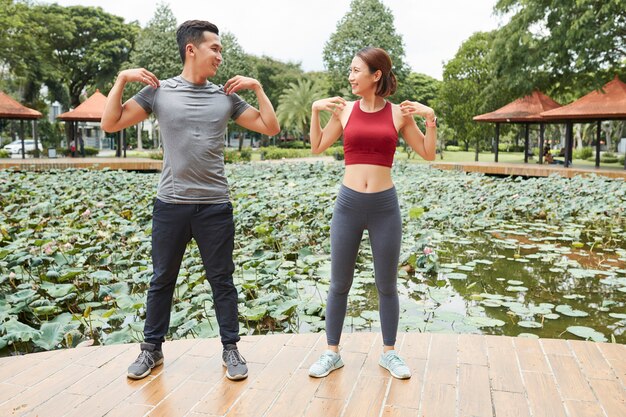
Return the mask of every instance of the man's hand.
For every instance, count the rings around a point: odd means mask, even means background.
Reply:
[[[119,73],[118,78],[125,82],[140,82],[144,84],[149,85],[155,88],[159,87],[159,80],[154,74],[147,70],[143,68],[136,68],[122,71]]]
[[[257,79],[237,75],[227,81],[224,85],[224,89],[226,94],[230,94],[235,93],[241,90],[245,90],[247,89],[256,91],[257,89],[262,88],[260,83]]]

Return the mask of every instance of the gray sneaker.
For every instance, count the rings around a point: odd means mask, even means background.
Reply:
[[[162,351],[156,350],[154,344],[144,342],[140,344],[141,352],[135,361],[129,367],[127,377],[133,379],[141,379],[149,375],[154,367],[162,364],[164,359]]]
[[[227,368],[226,377],[231,380],[241,380],[247,378],[248,374],[248,368],[245,360],[238,350],[236,344],[227,344],[224,349],[222,354],[223,366]]]
[[[379,361],[379,365],[389,371],[393,377],[400,379],[407,379],[411,377],[411,372],[409,368],[401,358],[397,354],[395,350],[391,350],[382,354]]]
[[[319,378],[327,376],[331,372],[344,366],[344,365],[339,354],[335,352],[330,350],[326,350],[315,363],[310,366],[309,371],[309,375],[313,377]]]

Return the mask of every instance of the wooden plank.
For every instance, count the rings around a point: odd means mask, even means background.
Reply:
[[[573,352],[569,348],[567,341],[563,340],[549,339],[540,339],[540,343],[546,355],[560,355],[573,356]]]
[[[341,411],[344,407],[345,401],[336,399],[324,398],[314,398],[311,403],[309,407],[306,411],[304,417],[322,417],[320,416],[330,417],[341,416]]]
[[[310,333],[306,334],[299,334],[295,337],[291,338],[287,343],[286,346],[298,347],[313,348],[317,344],[320,339],[326,337],[321,333]]]
[[[456,385],[457,381],[457,348],[458,336],[453,334],[432,334],[429,356],[426,372],[426,384],[439,384]]]
[[[142,417],[149,414],[148,413],[154,408],[146,405],[132,404],[122,404],[113,409],[105,415],[108,417]]]
[[[12,385],[4,383],[0,383],[0,404],[4,403],[17,395],[27,389],[26,387],[22,386]]]
[[[396,407],[397,406],[390,406],[388,405],[384,407],[382,417],[418,417],[418,410],[416,409]]]
[[[186,354],[187,355],[197,356],[212,357],[216,355],[221,356],[221,354],[223,349],[222,344],[219,338],[214,338],[210,339],[199,340]],[[242,346],[238,346],[238,347],[243,356]]]
[[[550,374],[551,371],[538,340],[522,338],[515,338],[513,341],[519,361],[520,369],[524,371],[540,372]]]
[[[398,408],[418,409],[420,404],[422,391],[423,391],[425,374],[427,361],[424,359],[420,359],[411,357],[404,360],[412,371],[412,378],[405,380],[401,380],[394,378],[391,379],[391,386],[386,400],[386,404]]]
[[[278,392],[262,390],[254,388],[250,388],[242,395],[240,399],[225,416],[230,417],[261,417],[267,410],[278,394],[276,393]]]
[[[121,344],[119,345],[115,345],[92,347],[86,347],[80,349],[89,349],[91,352],[77,361],[78,364],[98,368],[114,360],[118,356],[131,349],[135,345],[127,344]]]
[[[371,348],[373,343],[376,339],[377,334],[373,333],[348,333],[343,335],[340,346],[341,348],[341,352],[347,352],[368,353]]]
[[[42,380],[35,381],[31,387],[23,391],[1,405],[0,406],[0,416],[5,416],[14,415],[15,410],[20,410],[20,413],[31,410],[62,392],[65,388],[74,383],[76,376],[86,372],[92,371],[92,368],[85,367],[81,365],[71,364],[64,367],[60,370]]]
[[[29,372],[29,369],[39,366],[45,359],[41,359],[35,355],[25,355],[21,356],[17,356],[8,358],[0,365],[0,383],[11,379],[22,373]]]
[[[431,341],[431,333],[409,333],[405,335],[400,351],[403,358],[410,358],[427,359]]]
[[[295,410],[300,410],[304,411],[309,403],[313,400],[315,393],[321,384],[322,380],[318,378],[312,378],[308,376],[308,371],[304,369],[298,369],[293,375],[285,387],[280,393],[276,400],[270,407],[266,417],[281,417],[298,414]]]
[[[88,396],[72,394],[65,392],[61,392],[33,409],[31,415],[39,417],[57,417],[63,415],[66,411],[83,402],[87,399]]]
[[[489,369],[485,366],[466,364],[459,364],[459,382],[458,389],[459,405],[459,417],[492,417],[492,405],[490,391]]]
[[[384,378],[372,376],[363,376],[362,374],[359,378],[354,391],[346,407],[343,417],[378,417],[381,413],[385,395],[389,382],[389,378]]]
[[[581,341],[569,341],[570,345],[583,371],[587,378],[596,379],[614,380],[616,377],[609,364],[600,351],[597,344]]]
[[[604,417],[605,413],[604,412],[597,402],[588,402],[568,400],[565,403],[565,407],[567,408],[570,417]]]
[[[620,381],[623,387],[626,387],[626,346],[617,344],[599,343],[598,347],[611,367],[614,373]]]
[[[568,356],[550,354],[548,358],[554,374],[557,383],[559,387],[562,398],[568,400],[588,401],[591,402],[596,401],[596,398],[592,391],[590,386],[581,371],[575,358]]]
[[[493,391],[493,408],[496,417],[531,417],[528,404],[525,395],[521,393],[516,393],[500,391]]]
[[[266,364],[270,362],[282,348],[282,347],[286,345],[293,336],[292,334],[278,334],[264,337],[257,342],[252,350],[247,350],[244,356],[249,364],[251,362],[262,364]]]
[[[243,392],[251,386],[254,382],[256,377],[265,366],[258,363],[248,362],[249,372],[249,378],[238,381],[231,381],[226,378],[221,379],[208,394],[200,400],[192,410],[192,412],[213,415],[224,415],[233,405],[239,398]]]
[[[486,341],[489,359],[489,372],[491,384],[493,390],[523,393],[524,389],[517,361],[517,356],[512,342],[512,338],[496,336],[486,336]]]
[[[307,348],[284,346],[276,356],[272,359],[258,376],[251,388],[262,390],[275,391],[279,391],[299,367],[305,357],[308,350]]]
[[[205,396],[208,391],[212,386],[211,384],[202,382],[188,380],[181,384],[164,398],[150,413],[150,417],[167,417],[184,416],[190,411],[201,398]]]
[[[436,383],[429,383],[426,381],[423,398],[420,408],[419,415],[427,417],[433,416],[442,417],[456,417],[456,391],[455,386],[446,384]]]
[[[523,372],[524,379],[526,384],[528,399],[530,405],[530,409],[534,417],[567,417],[563,405],[563,401],[558,391],[554,380],[552,376],[541,373],[531,372]]]
[[[324,378],[315,396],[319,398],[328,398],[346,400],[352,392],[357,379],[366,358],[365,354],[352,352],[341,356],[345,364],[343,368],[334,371]]]
[[[459,335],[458,344],[458,362],[461,364],[470,364],[484,366],[488,366],[487,351],[484,337],[479,335],[464,334]]]
[[[626,416],[626,392],[622,386],[617,381],[599,380],[593,379],[589,381],[593,389],[608,417],[622,417]]]
[[[361,375],[373,376],[382,377],[387,377],[390,375],[388,371],[380,366],[379,363],[380,357],[383,351],[382,338],[379,333],[374,340],[366,357],[366,360],[363,366]]]
[[[87,348],[83,349],[79,348],[77,349],[73,349],[59,350],[57,355],[53,357],[49,357],[43,361],[39,362],[36,367],[29,367],[27,371],[19,373],[15,376],[6,380],[5,382],[15,385],[32,386],[49,377],[78,360],[90,352]]]

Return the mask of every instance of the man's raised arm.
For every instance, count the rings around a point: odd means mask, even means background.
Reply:
[[[101,126],[104,131],[109,132],[115,132],[136,124],[144,120],[148,117],[148,113],[134,100],[130,99],[126,103],[122,104],[122,97],[125,86],[128,82],[141,82],[156,88],[159,86],[159,80],[154,74],[142,68],[125,70],[120,72],[112,89],[110,90],[101,121]]]

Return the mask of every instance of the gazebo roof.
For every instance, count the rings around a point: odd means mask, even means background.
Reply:
[[[101,121],[102,116],[106,103],[107,97],[105,96],[97,90],[90,97],[74,109],[61,114],[56,118],[66,121],[92,121],[97,122]]]
[[[479,115],[474,117],[473,120],[479,122],[538,122],[544,119],[539,114],[545,111],[561,107],[561,105],[541,92],[535,90],[529,95],[514,101],[492,112]]]
[[[599,120],[622,119],[626,119],[626,84],[619,79],[617,74],[614,79],[603,86],[602,91],[595,90],[568,105],[542,113],[541,116],[550,120]]]
[[[37,119],[43,116],[40,112],[22,105],[18,102],[3,92],[0,91],[0,118],[9,119]]]

